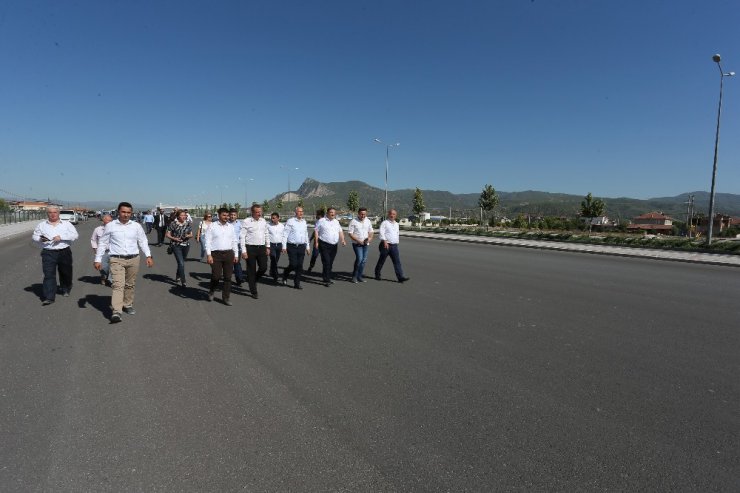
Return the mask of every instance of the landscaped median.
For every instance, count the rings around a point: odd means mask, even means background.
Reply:
[[[664,241],[672,238],[644,238],[632,237],[631,240],[643,240],[619,244],[615,241],[607,242],[605,236],[590,236],[582,234],[572,234],[536,232],[519,232],[501,230],[493,231],[480,230],[463,232],[451,229],[439,228],[403,228],[402,235],[410,237],[418,237],[430,239],[492,244],[496,245],[587,253],[594,254],[644,258],[740,267],[740,256],[737,249],[731,250],[726,249],[740,242],[723,240],[724,248],[711,250],[685,246],[681,248]],[[674,240],[680,241],[681,237]]]

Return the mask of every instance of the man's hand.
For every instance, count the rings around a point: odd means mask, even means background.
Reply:
[[[389,245],[387,241],[384,240],[383,242],[383,246],[386,250],[389,249]]]
[[[283,252],[281,253],[287,253],[287,249],[285,248],[284,247],[281,251]],[[307,251],[308,253],[308,248]]]
[[[95,270],[99,271],[100,270],[102,266],[101,262],[94,262],[94,266]]]
[[[54,243],[55,242],[57,242],[61,241],[61,237],[58,235],[53,238]]]
[[[151,257],[147,257],[146,260],[146,264],[149,268],[153,267],[154,263],[153,258]]]
[[[248,253],[246,251],[241,254],[241,257],[246,260],[247,258],[248,260]]]
[[[233,263],[235,264],[239,262],[239,257],[237,256],[236,255],[233,259]]]
[[[211,255],[207,255],[207,263],[212,265],[214,262],[213,257]]]

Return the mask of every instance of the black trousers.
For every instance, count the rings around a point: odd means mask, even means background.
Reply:
[[[158,245],[163,243],[165,238],[166,228],[167,230],[166,226],[158,226],[156,227],[157,235],[157,243]]]
[[[213,293],[218,285],[221,278],[223,278],[223,299],[227,301],[230,297],[231,287],[231,277],[233,273],[234,265],[234,255],[232,250],[226,250],[222,251],[216,251],[210,252],[214,262],[211,266],[211,273],[210,292]]]
[[[264,275],[267,270],[267,250],[265,245],[246,245],[246,252],[248,257],[246,261],[247,271],[247,278],[250,291],[254,295],[257,291],[257,281]],[[259,271],[257,268],[259,265]]]
[[[269,269],[270,271],[270,275],[276,282],[278,279],[278,263],[281,255],[282,249],[282,243],[270,243],[270,265]]]
[[[294,287],[300,287],[303,270],[303,264],[305,256],[306,245],[304,244],[298,245],[288,244],[286,248],[289,260],[289,265],[285,269],[283,275],[283,279],[287,281],[289,273],[295,270]]]
[[[63,291],[70,291],[72,286],[73,272],[73,261],[70,247],[59,250],[53,250],[45,249],[41,252],[43,276],[43,291],[44,299],[54,301],[57,290],[57,282],[56,275],[58,270],[59,278],[59,283]]]
[[[322,263],[322,277],[324,282],[328,282],[331,280],[333,267],[333,263],[337,253],[338,245],[336,244],[332,244],[319,240],[319,247]]]

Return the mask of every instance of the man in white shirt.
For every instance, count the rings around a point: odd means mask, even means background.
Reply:
[[[326,217],[318,221],[315,226],[316,234],[314,248],[319,248],[322,261],[322,278],[326,287],[333,283],[332,277],[333,263],[337,253],[338,244],[341,240],[342,247],[346,245],[343,231],[340,223],[336,218],[336,208],[330,207],[327,211]]]
[[[218,221],[212,223],[206,232],[205,239],[205,247],[208,265],[211,265],[211,278],[208,296],[209,301],[213,300],[215,290],[223,276],[222,300],[225,305],[232,306],[230,301],[231,281],[234,265],[239,263],[238,250],[238,239],[233,224],[229,222],[229,210],[223,207],[218,210]]]
[[[396,209],[390,209],[388,213],[387,219],[382,222],[379,229],[379,235],[380,241],[379,248],[380,256],[375,267],[375,280],[381,280],[380,273],[387,257],[390,255],[398,282],[402,283],[407,281],[411,278],[405,276],[402,269],[398,247],[399,239],[399,226],[396,221],[397,213]]]
[[[97,251],[98,244],[104,232],[106,225],[112,221],[112,215],[106,214],[101,217],[102,224],[95,228],[91,236],[91,244],[94,255]],[[101,284],[104,285],[109,282],[109,256],[107,251],[101,259],[101,267],[100,271],[101,277]]]
[[[310,253],[309,246],[309,241],[306,222],[303,218],[303,207],[295,207],[295,217],[288,219],[283,232],[282,247],[282,252],[287,252],[289,259],[289,265],[285,269],[283,275],[283,284],[287,285],[288,274],[295,269],[294,287],[297,289],[302,289],[300,284],[303,270],[303,262],[306,254]]]
[[[146,255],[146,266],[150,267],[154,265],[144,228],[138,223],[131,220],[133,208],[129,202],[122,202],[117,206],[118,218],[106,225],[104,232],[99,241],[93,268],[99,271],[102,266],[102,257],[108,251],[110,259],[110,271],[113,289],[111,302],[112,308],[111,323],[117,323],[121,321],[121,311],[131,315],[136,314],[133,305],[136,279],[139,269],[140,261],[139,254],[140,250]]]
[[[348,233],[352,242],[352,246],[356,257],[353,270],[352,279],[352,283],[366,282],[363,277],[369,245],[373,237],[373,231],[372,224],[367,217],[367,208],[361,207],[358,211],[358,217],[349,223]]]
[[[50,205],[47,209],[47,220],[43,221],[36,226],[32,235],[33,242],[42,249],[41,253],[43,277],[43,298],[42,305],[46,306],[54,302],[57,291],[57,284],[56,273],[59,272],[59,282],[63,297],[69,296],[72,285],[73,273],[73,260],[70,246],[79,236],[74,226],[68,221],[61,221],[60,216],[60,208]]]
[[[238,250],[237,261],[233,266],[233,272],[237,286],[241,286],[244,280],[243,270],[239,260],[241,256],[242,252],[239,242],[241,235],[241,228],[242,222],[238,218],[238,212],[236,208],[229,209],[228,221],[232,226],[234,228],[237,240],[237,246]]]
[[[278,275],[278,264],[282,248],[282,239],[285,226],[280,221],[279,213],[273,212],[271,215],[271,220],[267,227],[269,236],[270,246],[269,250],[270,262],[270,274],[276,284],[279,280]]]
[[[241,255],[246,260],[248,285],[253,298],[258,300],[257,283],[267,270],[267,257],[270,252],[270,243],[267,223],[262,216],[262,206],[258,204],[252,204],[250,211],[252,215],[242,221],[240,237]],[[259,270],[256,269],[259,263]]]

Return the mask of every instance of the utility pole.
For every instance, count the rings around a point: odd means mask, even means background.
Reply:
[[[689,198],[690,199],[686,202],[687,206],[687,237],[691,238],[693,222],[694,197],[694,195],[690,193]]]

